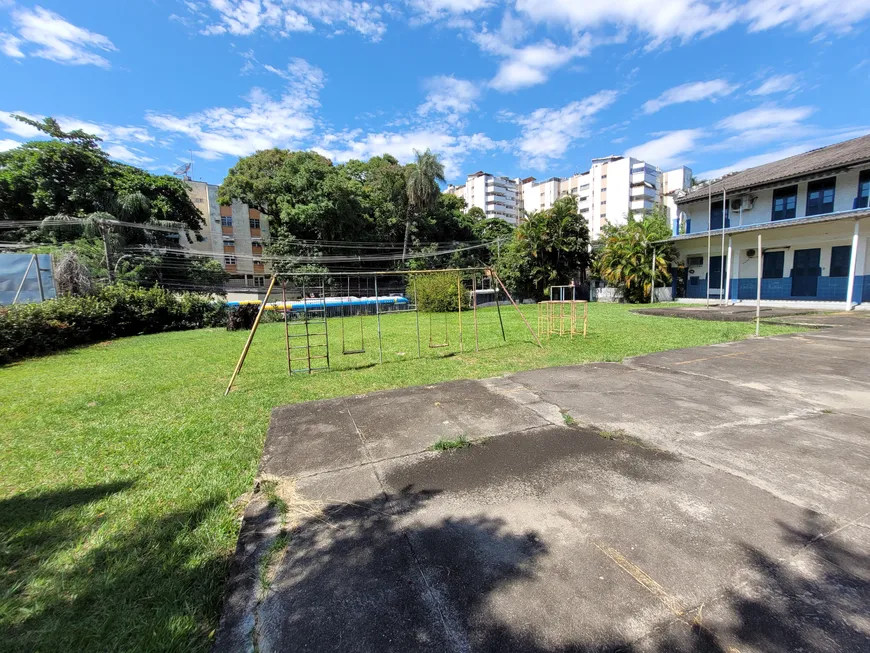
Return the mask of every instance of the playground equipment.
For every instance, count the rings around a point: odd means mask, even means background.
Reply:
[[[577,311],[578,305],[583,305],[583,338],[587,338],[588,308],[588,300],[576,300],[576,288],[573,284],[564,286],[550,286],[549,291],[550,300],[538,302],[538,318],[537,331],[539,338],[545,335],[548,339],[552,336],[556,335],[560,336],[569,335],[572,340],[577,333]]]
[[[415,312],[415,320],[418,357],[422,357],[419,309],[417,299],[417,279],[419,275],[451,273],[456,274],[456,284],[458,315],[458,341],[460,353],[464,352],[463,326],[462,319],[463,277],[470,277],[475,346],[475,350],[479,350],[477,308],[477,276],[489,277],[494,283],[496,304],[502,339],[506,339],[498,297],[499,287],[517,312],[538,346],[542,347],[540,340],[493,268],[455,268],[440,270],[396,271],[371,272],[273,273],[266,293],[224,395],[229,393],[236,378],[241,371],[264,312],[268,310],[280,310],[284,316],[286,352],[289,374],[329,371],[330,367],[329,319],[339,318],[341,332],[342,356],[366,353],[363,319],[373,311],[377,322],[378,362],[383,363],[382,315],[397,312]],[[413,292],[413,304],[404,296],[380,296],[378,289],[378,279],[411,277]],[[449,315],[444,313],[444,340],[435,340],[434,315],[429,313],[429,349],[450,347]],[[374,288],[374,297],[351,296],[350,279],[357,277],[357,290],[361,294],[362,276],[371,277]],[[330,278],[345,279],[339,289],[347,295],[327,297]],[[279,277],[281,281],[282,302],[268,303]],[[287,300],[287,280],[298,281],[291,290],[302,293],[299,299]],[[348,344],[350,329],[356,330],[356,323],[359,327],[359,346]],[[344,323],[349,320],[359,320],[350,328]],[[319,283],[311,284],[311,278],[319,279]]]

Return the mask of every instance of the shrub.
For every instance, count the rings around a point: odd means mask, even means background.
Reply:
[[[252,327],[260,308],[260,304],[242,304],[228,311],[227,329],[231,331],[242,330],[250,330]]]
[[[80,297],[69,296],[34,304],[0,307],[0,365],[27,357],[60,351],[68,348],[120,337],[168,331],[220,326],[226,323],[226,310],[224,302],[216,302],[207,296],[186,293],[179,296],[157,287],[149,289],[119,284],[102,288],[96,294]]]
[[[422,312],[454,312],[458,310],[457,301],[457,274],[444,272],[446,273],[437,273],[416,275],[416,288],[418,308]],[[464,287],[461,293],[462,306],[463,310],[470,308],[469,294]],[[412,279],[406,291],[408,297],[414,299],[414,279]]]

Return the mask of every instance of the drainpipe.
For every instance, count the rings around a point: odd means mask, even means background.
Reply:
[[[709,308],[710,290],[710,275],[711,235],[712,209],[712,183],[708,188],[708,214],[707,245],[706,272],[706,298],[705,307]]]
[[[724,266],[725,262],[725,228],[727,209],[726,191],[723,188],[722,226],[721,235],[720,258],[720,307],[723,303],[723,298],[725,275],[726,275]]]
[[[859,241],[859,221],[855,219],[850,258],[850,263],[847,290],[846,309],[848,311],[853,309],[853,302],[854,286],[857,263],[857,253]]]

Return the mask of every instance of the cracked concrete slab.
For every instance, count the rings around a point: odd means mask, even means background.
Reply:
[[[583,651],[684,652],[841,651],[870,649],[870,539],[867,473],[870,455],[865,396],[870,355],[870,320],[847,318],[842,328],[655,354],[626,361],[528,372],[482,381],[463,381],[275,409],[260,473],[284,476],[314,509],[287,529],[289,541],[268,590],[251,599],[252,575],[276,528],[260,508],[245,519],[215,651],[303,651]],[[448,452],[427,451],[434,440],[461,434],[476,438],[471,448]],[[580,424],[566,426],[565,412]]]

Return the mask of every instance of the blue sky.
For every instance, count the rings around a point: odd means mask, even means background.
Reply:
[[[33,137],[29,128],[8,118],[11,112],[57,117],[63,125],[99,133],[110,156],[158,172],[171,172],[193,152],[192,177],[218,184],[238,157],[268,147],[317,150],[339,162],[389,152],[405,163],[416,149],[432,148],[442,156],[450,182],[480,169],[513,177],[566,175],[588,169],[591,157],[629,153],[666,168],[686,164],[701,176],[743,168],[870,132],[870,0],[761,0],[753,2],[704,0],[397,0],[141,0],[134,2],[91,0],[0,1],[0,150]]]

